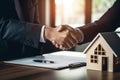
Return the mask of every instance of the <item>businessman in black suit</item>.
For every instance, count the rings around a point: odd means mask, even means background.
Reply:
[[[84,35],[84,39],[83,43],[86,42],[90,41],[98,34],[96,33],[103,32],[110,32],[115,31],[119,26],[120,28],[120,0],[116,0],[112,7],[109,9],[108,10],[100,19],[94,22],[83,26],[79,28],[81,31],[82,29],[82,31]]]
[[[66,35],[71,31],[76,31],[76,34],[78,31],[71,28],[62,32],[58,32],[57,29],[58,28],[47,27],[43,25],[40,24],[39,18],[38,0],[0,0],[0,60],[5,60],[18,58],[32,56],[36,55],[40,55],[41,49],[40,51],[42,43],[46,43],[47,40],[52,41],[54,41],[53,40],[57,42],[57,44],[63,44],[63,41],[66,41],[64,42],[65,44],[63,45],[67,47],[66,43],[68,44],[71,42],[67,41],[70,39],[66,37],[69,36],[75,44],[75,38],[69,35]]]
[[[39,47],[39,42],[41,27],[43,25],[35,24],[33,23],[38,23],[37,20],[36,18],[35,20],[35,15],[36,13],[32,11],[35,10],[31,7],[33,7],[35,2],[33,2],[33,5],[29,3],[31,3],[32,2],[27,2],[30,4],[30,8],[28,9],[31,9],[30,13],[27,12],[28,11],[24,12],[29,16],[24,15],[26,14],[23,15],[22,10],[23,8],[23,10],[28,7],[22,8],[24,6],[23,3],[24,2],[28,1],[26,0],[21,0],[21,3],[17,2],[14,2],[18,0],[0,0],[0,60],[2,60],[13,59],[27,56],[31,56],[35,55],[40,54],[38,47]],[[17,4],[22,4],[21,7]],[[29,1],[31,0],[27,0]],[[30,15],[28,14],[30,14],[32,15]],[[27,3],[26,4],[27,6]]]
[[[120,0],[116,0],[116,1],[110,9],[98,20],[92,23],[89,23],[89,24],[76,28],[80,30],[80,33],[74,36],[79,37],[83,36],[81,37],[83,38],[79,38],[80,43],[79,44],[85,43],[90,41],[100,32],[108,32],[115,31],[115,28],[116,30],[119,26],[120,28]],[[58,43],[53,42],[54,45],[59,48],[64,49],[70,49],[67,47],[63,47],[65,46],[60,47],[60,45],[56,44]],[[70,26],[67,25],[61,25],[64,27],[60,27],[62,28],[57,31],[62,31],[66,29],[68,29],[66,28]],[[72,48],[72,45],[71,46]]]

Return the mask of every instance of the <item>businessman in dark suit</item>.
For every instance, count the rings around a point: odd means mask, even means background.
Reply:
[[[116,1],[110,9],[98,20],[93,23],[88,24],[81,27],[78,29],[82,30],[82,31],[84,35],[84,39],[83,43],[86,42],[90,41],[98,34],[96,33],[103,32],[111,32],[116,30],[114,29],[118,29],[116,28],[120,27],[120,0],[116,0]]]
[[[38,55],[42,54],[40,48],[41,50],[41,47],[42,43],[46,43],[47,40],[51,41],[55,40],[57,43],[58,44],[63,44],[63,42],[65,39],[67,44],[71,43],[68,40],[70,39],[66,37],[70,30],[71,31],[75,31],[74,29],[70,28],[69,29],[62,32],[58,32],[57,29],[58,28],[47,27],[43,25],[40,24],[39,18],[38,0],[0,0],[0,60],[16,59],[17,58],[26,57],[31,56]],[[71,37],[70,37],[75,44],[75,39]]]
[[[39,20],[38,22],[35,16],[37,14],[33,11],[36,9],[32,7],[35,7],[35,2],[31,3],[31,1],[27,2],[23,0],[19,3],[20,2],[16,2],[13,0],[0,0],[0,60],[13,59],[27,56],[31,56],[35,55],[40,54],[38,47],[39,47],[39,39],[41,28],[42,25],[36,24],[32,24],[35,23],[39,23]],[[27,6],[28,4],[30,5],[29,7],[30,11],[27,9],[25,10],[26,7],[24,2],[26,2],[26,4]],[[24,11],[26,12],[22,13]],[[21,3],[22,5],[20,5]],[[23,6],[21,7],[19,6]],[[24,6],[24,8],[23,7]]]
[[[120,0],[116,0],[116,1],[110,9],[98,20],[92,23],[89,23],[89,24],[76,28],[80,30],[80,33],[74,36],[79,37],[83,36],[81,37],[83,38],[79,38],[80,43],[79,44],[85,43],[90,41],[100,32],[108,32],[115,31],[115,28],[116,30],[119,26],[120,28]],[[63,47],[65,46],[59,47],[61,46],[56,44],[58,43],[53,42],[54,45],[59,48],[64,49],[70,49],[67,47]],[[57,31],[62,31],[68,28],[70,26],[66,25],[61,25],[64,27],[60,27],[62,28]],[[72,48],[72,45],[71,46]]]

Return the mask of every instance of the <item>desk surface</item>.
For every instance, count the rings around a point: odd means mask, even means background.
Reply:
[[[41,68],[35,67],[23,66],[10,64],[2,63],[1,61],[0,66],[0,80],[120,80],[120,72],[111,73],[105,72],[96,71],[90,70],[86,70],[86,67],[82,67],[74,69],[69,69],[57,70],[53,70]]]

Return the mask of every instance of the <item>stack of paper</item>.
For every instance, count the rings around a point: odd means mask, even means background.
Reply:
[[[10,63],[24,65],[34,66],[41,67],[49,68],[54,69],[59,69],[64,68],[69,66],[69,64],[72,64],[82,62],[86,62],[86,55],[81,52],[77,52],[65,51],[61,51],[52,53],[48,54],[44,54],[43,56],[37,56],[25,58],[15,60],[9,61],[3,61],[6,63]],[[33,60],[45,60],[54,61],[54,63],[48,63],[36,62]]]

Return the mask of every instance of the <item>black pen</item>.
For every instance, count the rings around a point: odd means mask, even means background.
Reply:
[[[48,60],[44,60],[36,59],[32,61],[35,61],[33,62],[45,63],[47,64],[54,63],[54,61]]]
[[[69,64],[69,67],[72,68],[81,67],[86,66],[86,62],[76,62],[78,63]]]

